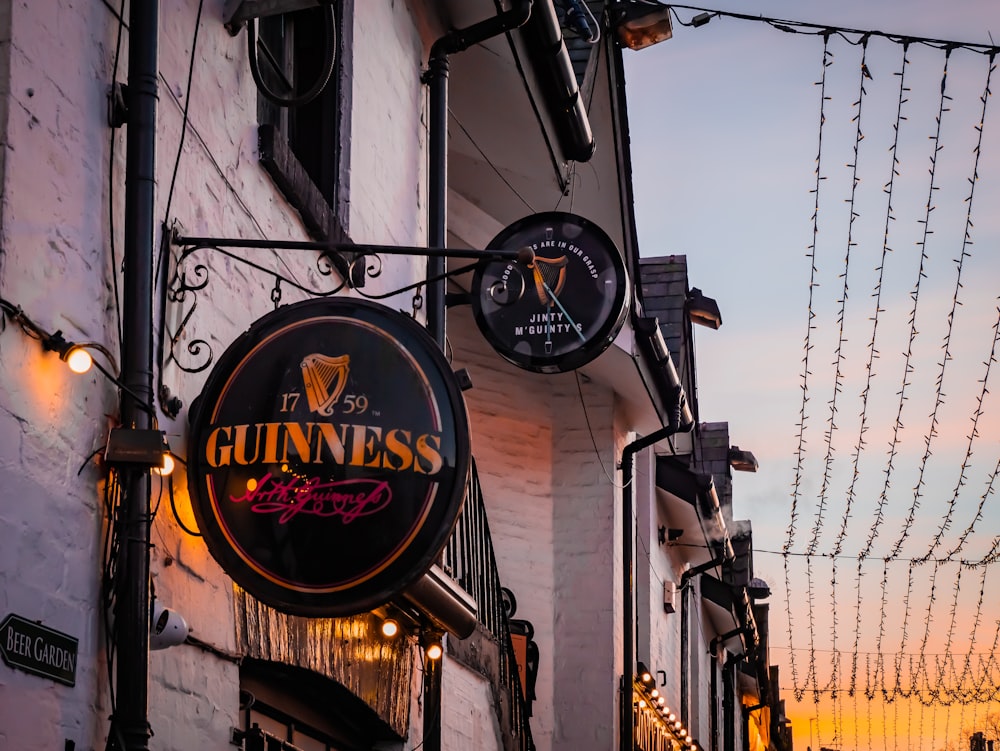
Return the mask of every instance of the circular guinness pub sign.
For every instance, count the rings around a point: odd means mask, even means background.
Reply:
[[[426,572],[443,547],[461,510],[470,464],[468,419],[463,398],[447,361],[426,331],[408,316],[366,301],[341,298],[307,301],[283,307],[258,320],[221,356],[192,412],[188,456],[188,482],[195,514],[209,551],[232,578],[255,597],[283,612],[314,617],[345,616],[379,607]]]

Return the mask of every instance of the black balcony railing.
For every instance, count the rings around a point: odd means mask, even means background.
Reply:
[[[535,751],[528,718],[529,714],[519,674],[511,635],[509,619],[503,596],[482,493],[475,464],[473,460],[465,504],[454,531],[443,553],[443,568],[477,601],[479,622],[497,641],[499,648],[499,677],[502,700],[500,709],[501,727],[507,731],[505,741],[509,740],[509,751]]]

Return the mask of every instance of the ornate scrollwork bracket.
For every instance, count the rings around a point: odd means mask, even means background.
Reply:
[[[160,352],[160,374],[165,366],[172,364],[185,373],[198,373],[208,368],[214,361],[214,353],[208,341],[199,338],[183,341],[188,326],[198,308],[198,295],[209,287],[211,267],[200,259],[207,254],[221,255],[275,280],[270,296],[276,307],[280,304],[282,284],[313,297],[329,297],[350,288],[356,295],[378,301],[411,290],[419,290],[428,284],[468,272],[481,262],[492,260],[517,260],[519,251],[458,249],[303,241],[285,241],[231,238],[190,237],[181,235],[174,229],[165,229],[169,268],[162,269]],[[474,259],[472,263],[387,292],[369,294],[364,288],[365,280],[378,278],[382,272],[382,255],[410,255]],[[310,251],[316,253],[315,262],[320,281],[330,281],[322,286],[303,284],[282,271],[279,252]],[[169,416],[175,417],[181,405],[160,382],[161,406]],[[166,307],[167,303],[180,306],[173,329],[167,324]],[[270,256],[261,261],[239,251],[271,251]]]

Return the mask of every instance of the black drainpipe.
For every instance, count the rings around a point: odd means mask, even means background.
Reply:
[[[723,676],[724,740],[723,751],[735,751],[735,724],[736,720],[735,703],[735,671],[738,664],[746,658],[745,654],[731,655],[724,663]]]
[[[683,390],[678,384],[674,393],[676,401],[668,411],[670,416],[668,424],[648,435],[634,441],[624,447],[620,465],[623,479],[622,500],[622,579],[623,607],[622,611],[623,671],[621,687],[620,720],[620,751],[633,751],[634,739],[631,697],[635,674],[635,651],[636,629],[634,610],[633,571],[633,531],[632,527],[634,458],[635,454],[672,435],[693,428],[693,422],[683,423],[683,406],[685,401]]]
[[[523,25],[531,15],[532,0],[521,0],[509,10],[463,29],[453,31],[439,38],[432,46],[429,54],[428,67],[423,79],[429,86],[429,114],[428,247],[446,248],[448,163],[447,156],[449,55],[464,51],[473,45]],[[426,670],[424,678],[424,722],[422,748],[426,751],[441,751],[441,665],[430,665],[425,659]],[[446,347],[445,308],[446,282],[444,278],[427,282],[427,329],[443,351]],[[427,279],[433,280],[446,272],[446,258],[430,256],[427,261]]]
[[[150,430],[153,399],[152,376],[153,331],[152,306],[158,35],[158,0],[133,0],[130,5],[130,34],[127,103],[128,109],[126,155],[123,278],[122,380],[128,388],[122,391],[120,401],[122,427],[127,430]],[[128,464],[121,469],[123,486],[121,544],[117,567],[115,628],[117,632],[116,708],[113,720],[114,732],[108,743],[125,751],[146,751],[149,742],[148,701],[150,496],[149,467]]]
[[[718,660],[718,648],[731,638],[744,633],[744,629],[738,628],[727,633],[713,638],[710,643],[710,651],[712,655],[711,695],[712,707],[710,719],[711,751],[718,751],[718,675],[719,671]]]
[[[680,585],[681,595],[680,675],[680,715],[681,721],[685,726],[689,725],[689,689],[690,635],[690,591],[693,585],[691,579],[711,569],[722,565],[733,559],[731,544],[723,545],[721,554],[711,560],[688,569],[682,573]]]
[[[718,681],[718,675],[719,673],[717,643],[713,638],[712,662],[711,683],[711,703],[710,726],[710,751],[719,751],[718,746]]]
[[[453,31],[441,37],[432,45],[424,80],[429,86],[430,111],[429,115],[428,246],[438,248],[446,248],[448,163],[447,159],[449,55],[464,51],[473,45],[525,24],[531,15],[532,0],[520,0],[510,10],[463,29]],[[445,348],[445,279],[427,283],[427,328],[440,347]],[[442,257],[429,257],[427,263],[427,277],[432,280],[446,272],[446,259]]]

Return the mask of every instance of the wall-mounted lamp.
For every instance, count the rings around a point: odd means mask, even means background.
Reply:
[[[694,323],[717,330],[722,324],[721,312],[717,303],[714,299],[706,296],[697,288],[692,288],[687,296],[686,306],[690,320]]]
[[[398,621],[392,618],[387,618],[382,623],[381,628],[381,632],[384,637],[391,639],[398,635],[400,628]]]
[[[751,580],[750,584],[746,589],[747,596],[751,599],[756,600],[768,598],[772,594],[769,585],[761,578],[756,577]]]
[[[441,641],[442,637],[440,633],[425,630],[421,634],[421,645],[424,649],[425,655],[428,660],[435,661],[440,660],[443,654],[443,649]]]
[[[742,450],[737,446],[731,446],[728,452],[728,460],[731,467],[735,470],[749,472],[756,472],[758,468],[758,463],[753,453],[749,451]]]
[[[613,7],[615,32],[620,43],[633,50],[638,50],[672,38],[671,12],[669,6],[658,3],[633,0]]]

